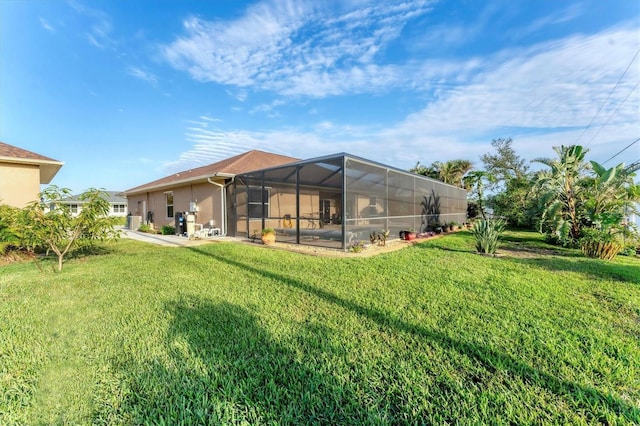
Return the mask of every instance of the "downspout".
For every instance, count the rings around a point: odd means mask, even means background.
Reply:
[[[227,232],[226,219],[226,189],[229,185],[233,183],[235,179],[235,175],[220,173],[216,173],[211,177],[217,177],[232,178],[229,182],[223,185],[217,182],[212,181],[210,176],[206,179],[209,183],[219,187],[220,188],[221,196],[221,233],[222,236],[226,236]]]

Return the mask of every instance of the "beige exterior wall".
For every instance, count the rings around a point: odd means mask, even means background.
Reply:
[[[142,194],[127,195],[129,212],[134,216],[143,216],[141,221],[146,222],[146,215],[149,211],[153,212],[153,227],[159,230],[163,225],[175,225],[175,213],[189,211],[190,203],[197,202],[196,223],[208,228],[210,220],[214,220],[214,227],[220,228],[223,220],[221,197],[221,188],[206,182],[187,185],[170,189],[153,191]],[[173,192],[173,217],[167,217],[167,194]]]
[[[20,208],[24,207],[29,203],[37,200],[40,189],[40,173],[39,166],[35,165],[30,165],[6,163],[0,163],[0,204],[4,204]]]

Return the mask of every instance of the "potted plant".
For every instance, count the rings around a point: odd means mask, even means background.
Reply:
[[[404,231],[404,240],[411,241],[416,239],[417,235],[416,231],[415,230],[412,226],[408,231]]]
[[[449,230],[452,231],[456,228],[456,223],[455,221],[451,221],[449,224]]]
[[[261,235],[261,239],[264,245],[271,245],[275,243],[276,237],[276,233],[274,229],[272,228],[264,228],[262,231]]]

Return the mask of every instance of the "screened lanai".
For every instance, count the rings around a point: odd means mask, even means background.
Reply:
[[[399,238],[400,231],[413,229],[420,233],[430,230],[443,223],[464,223],[466,216],[466,190],[445,183],[344,153],[307,160],[236,176],[231,194],[234,208],[229,217],[235,220],[236,236],[259,236],[263,228],[275,228],[278,241],[299,244],[319,246],[346,250],[357,240],[368,241],[370,233],[385,230],[390,230],[390,238]]]

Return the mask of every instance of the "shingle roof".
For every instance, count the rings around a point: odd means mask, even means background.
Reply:
[[[6,162],[13,163],[38,165],[40,168],[40,184],[48,184],[53,178],[60,168],[62,167],[63,163],[48,157],[14,146],[1,142],[0,143],[0,162]]]
[[[0,143],[0,157],[4,157],[20,159],[36,160],[49,161],[57,162],[57,160],[17,147],[1,142]]]
[[[234,175],[299,161],[300,159],[277,154],[270,153],[258,150],[252,150],[221,161],[204,166],[176,173],[148,183],[126,190],[125,193],[130,194],[142,192],[152,189],[156,189],[181,183],[185,183],[203,179],[215,175],[216,173]]]
[[[121,191],[103,191],[108,195],[104,198],[110,203],[126,203],[127,199]],[[76,194],[62,200],[66,203],[83,203],[85,202],[79,199],[80,194]]]

